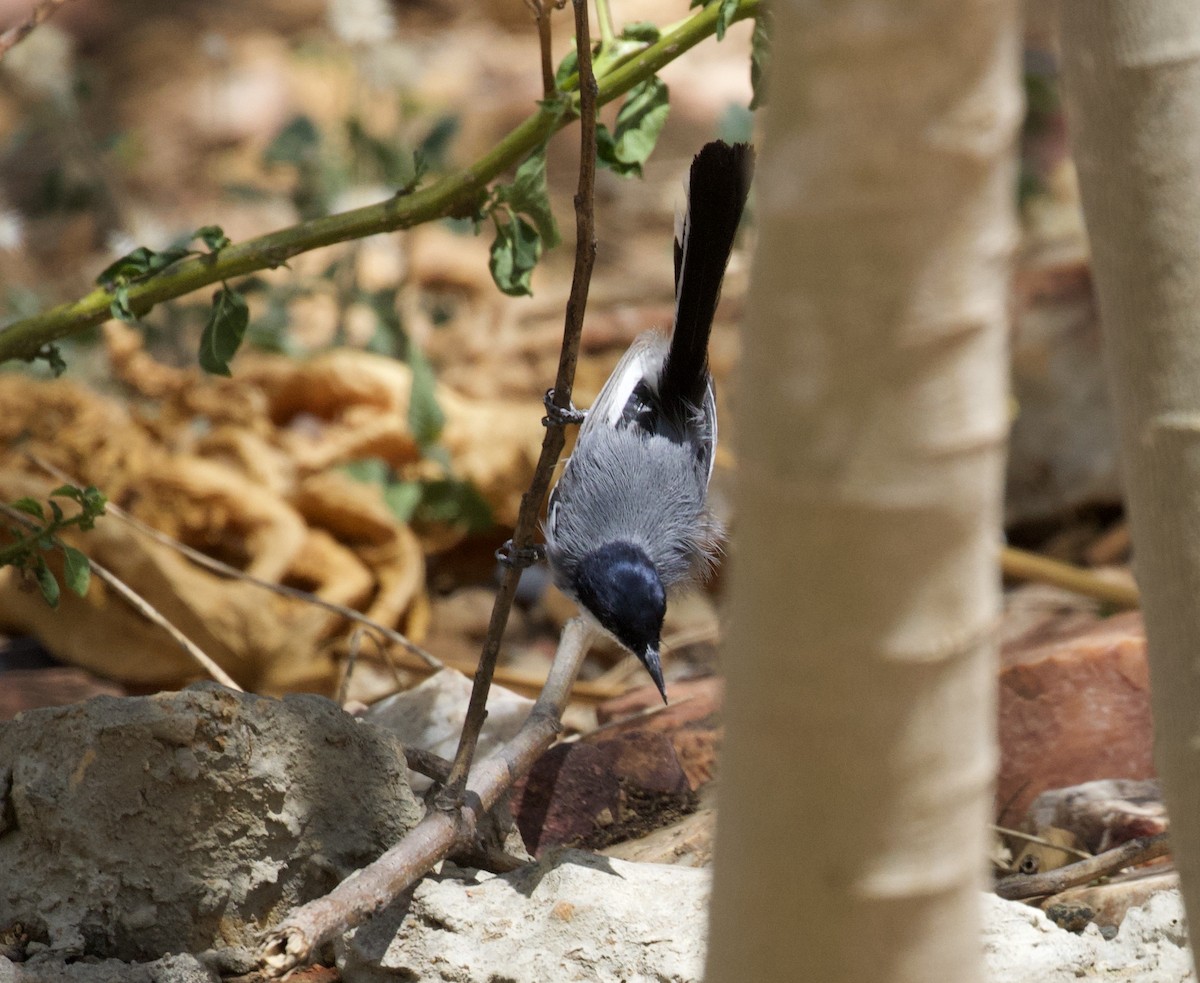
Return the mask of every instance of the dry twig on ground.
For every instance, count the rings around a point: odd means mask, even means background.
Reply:
[[[1090,858],[1042,873],[1029,875],[1014,875],[1000,880],[995,887],[995,894],[1010,900],[1021,900],[1052,895],[1071,887],[1087,883],[1101,877],[1113,874],[1120,870],[1166,856],[1170,850],[1167,832],[1147,837],[1140,837]]]

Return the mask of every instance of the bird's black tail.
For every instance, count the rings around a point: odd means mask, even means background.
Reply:
[[[753,147],[716,141],[706,144],[694,158],[690,173],[687,210],[675,240],[676,308],[674,330],[659,386],[660,403],[668,413],[702,406],[708,381],[708,341],[725,271],[749,189],[754,163]]]

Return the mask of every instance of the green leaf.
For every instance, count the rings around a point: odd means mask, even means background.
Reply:
[[[619,37],[624,39],[652,43],[658,41],[661,35],[659,28],[653,22],[643,21],[637,21],[626,24]]]
[[[175,245],[161,251],[154,251],[145,246],[141,246],[117,260],[100,273],[96,282],[107,289],[155,274],[190,254],[191,250],[183,245]]]
[[[45,521],[45,514],[42,505],[36,500],[30,497],[23,497],[11,503],[11,507],[26,514],[36,517],[40,520]]]
[[[556,88],[561,89],[571,77],[578,73],[578,51],[572,48],[564,57],[556,70],[555,77]]]
[[[652,153],[669,113],[669,91],[665,83],[655,75],[631,89],[617,116],[615,130],[611,135],[605,129],[603,138],[598,130],[598,162],[623,176],[635,175],[641,176],[642,166]]]
[[[510,296],[522,296],[531,295],[531,280],[532,272],[541,254],[541,240],[536,228],[523,218],[510,212],[509,221],[502,224],[497,221],[497,234],[491,248],[489,267],[494,280],[501,291]]]
[[[242,343],[248,323],[249,313],[245,299],[226,285],[214,294],[212,309],[202,335],[199,354],[199,363],[204,370],[211,374],[227,376],[231,375],[229,363]]]
[[[547,184],[545,146],[522,162],[516,173],[512,184],[497,188],[497,201],[509,204],[515,212],[522,213],[532,219],[545,248],[553,248],[559,244],[561,239],[549,201]]]
[[[226,247],[230,244],[230,240],[225,234],[220,226],[210,225],[199,228],[193,235],[192,239],[200,239],[208,248],[210,252],[215,253]]]
[[[753,28],[750,72],[753,95],[749,105],[750,110],[756,110],[767,104],[767,77],[771,54],[771,42],[773,31],[773,15],[767,10],[761,10],[756,16]]]
[[[61,351],[56,344],[45,344],[29,361],[41,360],[47,362],[54,379],[59,377],[67,370],[67,364],[61,355]]]
[[[136,324],[137,317],[130,307],[127,285],[122,284],[116,288],[113,299],[110,303],[110,314],[115,318],[131,324]]]
[[[298,115],[288,122],[269,145],[263,155],[264,162],[270,164],[288,164],[299,165],[311,162],[314,158],[321,141],[320,133],[312,120],[308,116]]]
[[[36,562],[34,572],[40,590],[47,603],[52,609],[57,608],[60,597],[60,587],[57,580],[46,564],[43,558],[39,556]]]
[[[143,274],[149,269],[150,257],[154,254],[147,247],[141,246],[115,261],[103,270],[96,279],[97,284],[106,288]]]
[[[64,516],[62,508],[52,499],[48,501],[48,502],[52,515],[52,520],[54,524],[59,525],[63,522]]]
[[[414,186],[420,176],[415,155],[401,149],[394,144],[380,139],[369,132],[358,116],[351,116],[346,122],[346,130],[351,149],[359,160],[370,165],[375,175],[385,184],[406,189]]]
[[[422,482],[420,501],[413,513],[413,521],[463,526],[471,533],[484,531],[496,524],[489,506],[474,486],[468,482],[449,478]]]
[[[406,523],[411,521],[422,497],[422,483],[414,481],[393,482],[384,488],[384,500],[390,510],[399,521]]]
[[[416,346],[409,343],[408,360],[412,375],[408,416],[408,423],[419,445],[423,448],[430,446],[438,439],[445,424],[445,416],[436,398],[436,378],[428,361]]]
[[[641,176],[641,168],[639,164],[627,164],[617,159],[615,148],[615,139],[611,131],[603,123],[598,123],[596,136],[597,148],[597,163],[622,177]]]
[[[463,526],[471,533],[486,531],[494,526],[495,520],[488,505],[472,484],[458,479],[447,478],[424,481],[407,481],[391,483],[385,490],[384,497],[391,511],[402,522]]]
[[[62,548],[64,555],[64,579],[67,586],[79,596],[85,596],[88,590],[90,579],[90,565],[87,557],[79,550],[64,544]]]
[[[718,42],[722,41],[733,16],[736,12],[738,5],[738,0],[719,0],[719,8],[715,28]]]
[[[390,476],[390,468],[383,459],[375,457],[354,460],[342,464],[338,469],[354,480],[370,484],[384,484]]]
[[[427,166],[439,169],[445,168],[447,163],[446,158],[450,143],[461,127],[457,116],[447,114],[439,117],[433,124],[421,142],[416,152],[420,154]]]

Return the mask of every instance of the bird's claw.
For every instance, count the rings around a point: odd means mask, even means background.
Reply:
[[[577,409],[573,404],[563,407],[554,402],[555,390],[551,388],[546,391],[543,401],[546,411],[546,416],[541,420],[544,426],[555,425],[559,426],[576,425],[582,424],[586,417],[586,411]]]
[[[511,538],[496,550],[495,557],[498,563],[511,569],[525,569],[541,561],[545,556],[545,547],[541,544],[533,544],[523,547],[516,547]]]

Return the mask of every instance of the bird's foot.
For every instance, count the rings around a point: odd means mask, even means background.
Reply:
[[[511,539],[503,544],[495,553],[496,561],[506,567],[520,570],[530,567],[544,559],[545,555],[545,547],[541,544],[532,544],[528,546],[517,548]]]
[[[558,426],[577,425],[582,424],[586,417],[586,411],[579,410],[572,403],[566,407],[559,406],[554,402],[555,390],[551,388],[546,391],[543,402],[546,410],[546,415],[542,421],[544,426],[554,425]]]

